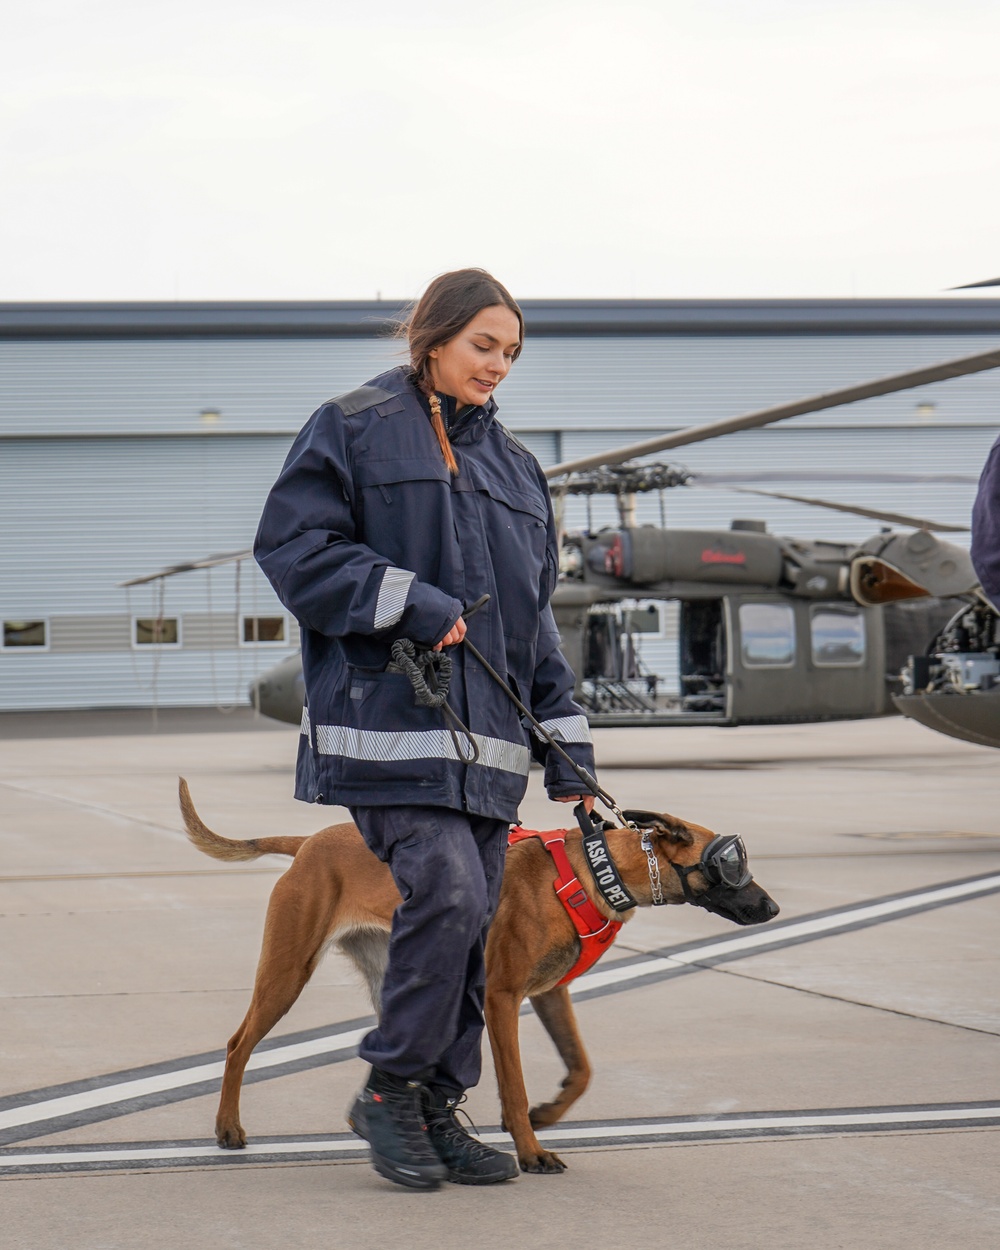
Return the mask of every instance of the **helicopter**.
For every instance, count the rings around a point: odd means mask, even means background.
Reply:
[[[593,725],[749,725],[865,718],[900,712],[935,730],[983,745],[1000,747],[1000,618],[981,592],[967,550],[936,536],[966,528],[929,519],[750,486],[741,474],[706,475],[648,458],[663,451],[866,399],[999,366],[1000,353],[994,350],[687,429],[546,468],[560,532],[560,578],[551,602],[567,659],[577,676],[576,697]],[[728,530],[671,529],[664,524],[662,501],[667,490],[719,485],[746,494],[771,497],[867,517],[882,524],[880,531],[860,544],[772,535],[763,522],[737,518]],[[249,700],[263,715],[299,724],[304,698],[300,656],[291,656],[251,683]],[[676,638],[672,681],[644,658],[646,635],[660,634],[667,615]],[[596,495],[612,495],[617,503],[618,524],[595,529],[588,506]],[[636,497],[654,491],[660,494],[661,525],[636,524]],[[588,521],[583,529],[563,529],[567,500],[576,495],[587,503]],[[136,582],[252,555],[246,550],[174,567]],[[941,482],[940,475],[854,474],[870,481]]]

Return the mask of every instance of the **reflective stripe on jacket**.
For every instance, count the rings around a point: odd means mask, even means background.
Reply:
[[[580,765],[594,769],[588,722],[572,697],[574,677],[559,648],[559,635],[548,603],[559,570],[556,536],[547,486],[538,463],[495,418],[496,403],[462,411],[450,432],[460,474],[449,474],[432,428],[426,401],[400,367],[319,408],[300,433],[265,504],[255,546],[255,556],[280,598],[301,624],[307,704],[297,766],[296,798],[354,806],[414,804],[444,806],[502,820],[515,820],[532,755],[546,763],[546,783],[552,796],[579,793],[582,785],[562,759],[526,731],[514,706],[462,646],[450,649],[454,664],[449,703],[475,736],[480,760],[466,766],[439,710],[418,707],[406,675],[387,671],[392,641],[403,636],[427,647],[441,639],[469,603],[488,593],[491,602],[468,621],[469,638]]]

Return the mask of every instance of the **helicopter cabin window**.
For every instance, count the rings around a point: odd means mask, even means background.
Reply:
[[[2,650],[48,650],[48,623],[44,620],[5,620],[3,621],[2,638]]]
[[[795,661],[795,626],[794,611],[790,605],[771,603],[744,603],[739,606],[739,622],[743,663],[749,667],[763,667],[792,666]]]
[[[243,616],[241,622],[241,646],[285,646],[287,637],[286,620],[284,616]]]
[[[181,643],[180,634],[180,622],[178,618],[137,618],[133,619],[133,646],[137,648],[147,646],[179,647]]]
[[[856,666],[864,663],[866,646],[865,619],[861,611],[853,605],[811,605],[810,612],[812,662],[818,666]]]

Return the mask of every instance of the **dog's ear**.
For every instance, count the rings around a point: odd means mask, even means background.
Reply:
[[[660,836],[671,842],[691,846],[695,837],[684,823],[666,814],[634,809],[622,811],[625,818],[639,827],[652,829]]]
[[[653,828],[662,824],[664,818],[658,813],[637,809],[626,809],[622,813],[626,820],[642,828]]]

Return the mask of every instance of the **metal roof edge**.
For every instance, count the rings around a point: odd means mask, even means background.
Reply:
[[[528,332],[534,336],[758,335],[991,333],[1000,332],[1000,297],[903,299],[770,299],[748,300],[538,299],[522,301]],[[390,336],[407,312],[408,304],[393,300],[365,301],[269,301],[0,303],[0,339],[372,337]]]

